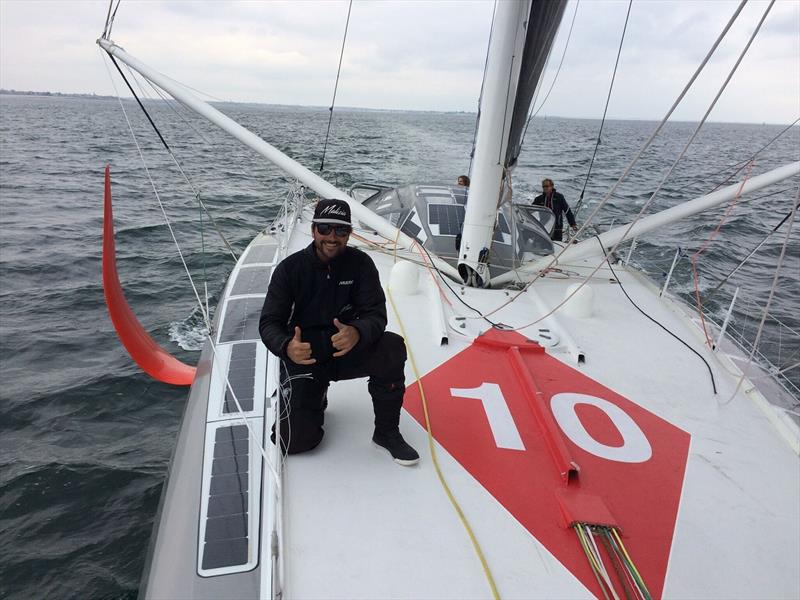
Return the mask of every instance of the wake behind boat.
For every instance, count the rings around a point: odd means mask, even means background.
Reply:
[[[259,341],[258,320],[271,274],[279,261],[309,245],[314,201],[299,193],[288,200],[276,220],[248,245],[231,273],[196,371],[162,503],[144,587],[145,597],[240,598],[346,598],[794,597],[800,589],[800,480],[797,425],[774,407],[738,367],[747,357],[713,350],[691,309],[659,290],[637,270],[613,259],[618,244],[799,173],[799,163],[747,178],[690,202],[566,245],[550,241],[553,213],[509,202],[512,174],[533,96],[564,9],[564,2],[498,2],[493,22],[470,188],[430,182],[344,193],[195,97],[190,91],[139,62],[105,37],[98,42],[114,60],[125,64],[274,163],[320,196],[349,201],[355,225],[351,243],[373,258],[388,298],[389,330],[404,335],[409,355],[401,430],[423,456],[418,466],[401,472],[368,445],[373,421],[363,381],[338,382],[329,389],[325,439],[318,450],[284,459],[269,434],[286,386],[279,361]],[[147,341],[131,342],[141,352]]]

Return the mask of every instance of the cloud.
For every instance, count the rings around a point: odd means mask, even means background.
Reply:
[[[122,1],[112,33],[115,40],[144,62],[188,84],[225,99],[289,104],[328,105],[332,94],[349,2],[345,1],[266,2],[162,1],[140,2]],[[337,103],[361,107],[438,110],[474,110],[480,90],[493,1],[371,2],[356,0],[353,4]],[[609,110],[612,118],[661,118],[739,3],[716,0],[709,2],[634,2]],[[108,4],[104,2],[1,0],[0,5],[0,87],[73,92],[113,93],[93,42],[102,30]],[[800,2],[778,2],[712,118],[720,121],[791,122],[800,110]],[[628,2],[582,1],[562,71],[541,114],[598,118],[602,113]],[[676,115],[677,119],[698,119],[726,76],[767,3],[750,2]],[[542,85],[548,88],[562,53],[574,5],[569,3]]]

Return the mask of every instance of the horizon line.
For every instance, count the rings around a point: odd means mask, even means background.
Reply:
[[[17,96],[52,97],[62,97],[136,100],[133,96],[119,96],[89,92],[69,92],[22,90],[0,88],[0,95]],[[338,110],[368,111],[379,112],[412,112],[477,115],[477,111],[472,110],[442,109],[379,108],[351,106],[339,106]],[[258,101],[226,100],[215,99],[206,101],[210,104],[218,103],[229,104],[250,104],[266,106],[318,109],[328,111],[328,106],[308,104],[289,104]],[[708,119],[707,123],[766,126],[788,126],[787,122],[762,122],[719,120]],[[560,119],[591,120],[600,121],[601,117],[582,117],[545,114],[533,118],[538,119]],[[614,117],[606,117],[608,121],[619,121],[658,122],[660,118]],[[673,123],[698,123],[699,120],[678,119],[667,121]],[[163,98],[143,98],[142,102],[165,102]],[[793,122],[790,126],[798,126],[799,118]],[[201,95],[210,96],[204,93]]]

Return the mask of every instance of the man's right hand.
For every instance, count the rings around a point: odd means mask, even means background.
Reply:
[[[300,327],[295,327],[294,337],[289,342],[286,349],[288,357],[295,363],[302,365],[308,365],[316,363],[316,359],[311,358],[311,344],[302,342],[301,335],[301,331]]]

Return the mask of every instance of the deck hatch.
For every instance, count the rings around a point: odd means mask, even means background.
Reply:
[[[257,343],[245,343],[232,345],[230,360],[227,373],[228,381],[243,411],[253,411],[254,401],[255,373]],[[223,413],[236,413],[238,410],[230,389],[226,387]]]
[[[266,295],[269,283],[271,267],[251,267],[249,268],[241,268],[238,272],[232,289],[230,295],[235,296],[249,294],[259,294]]]
[[[258,325],[263,304],[263,298],[257,297],[247,297],[245,298],[230,298],[227,303],[219,339],[219,343],[221,343],[259,339]]]

